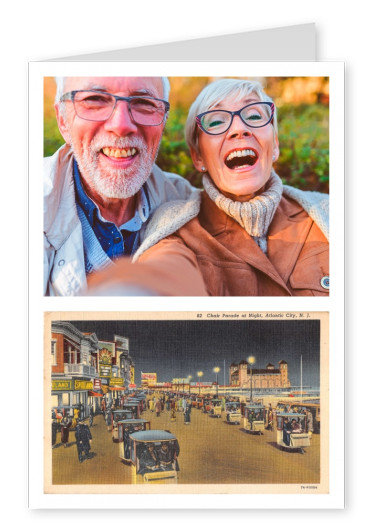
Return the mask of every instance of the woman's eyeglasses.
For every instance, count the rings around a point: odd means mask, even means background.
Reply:
[[[234,116],[239,116],[243,123],[250,128],[258,128],[263,127],[270,123],[273,119],[275,106],[274,103],[268,102],[257,102],[250,104],[237,111],[217,110],[211,110],[200,114],[196,116],[196,122],[200,129],[204,132],[211,135],[218,135],[227,132],[230,128],[233,122]]]

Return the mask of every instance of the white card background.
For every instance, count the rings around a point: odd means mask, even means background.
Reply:
[[[3,76],[11,77],[14,97],[19,104],[4,107],[2,135],[3,146],[7,146],[3,162],[3,184],[7,200],[3,202],[3,218],[12,221],[19,248],[16,257],[2,260],[3,300],[8,303],[3,328],[10,343],[16,345],[11,357],[18,361],[13,371],[18,377],[3,374],[3,394],[24,410],[20,415],[21,436],[2,437],[0,442],[3,457],[3,475],[6,479],[3,512],[4,521],[17,521],[19,525],[37,525],[41,529],[61,528],[73,523],[95,525],[120,525],[125,522],[123,513],[73,512],[27,512],[27,448],[25,442],[28,420],[25,413],[27,385],[27,273],[27,162],[26,153],[28,141],[26,123],[27,109],[27,61],[158,43],[214,35],[234,33],[315,21],[317,30],[317,58],[323,60],[345,60],[347,65],[347,91],[346,100],[347,122],[347,216],[347,352],[347,508],[346,512],[314,511],[293,513],[289,511],[221,512],[218,518],[214,513],[171,511],[160,519],[161,513],[150,511],[143,514],[142,522],[156,530],[172,524],[186,529],[198,517],[201,523],[223,529],[235,524],[248,526],[251,517],[253,525],[282,525],[294,518],[302,517],[308,530],[335,525],[347,530],[362,526],[373,518],[372,455],[364,445],[362,434],[351,426],[360,402],[367,409],[373,406],[373,385],[364,385],[364,369],[368,360],[372,362],[374,317],[370,310],[374,289],[372,281],[370,232],[373,216],[373,207],[364,207],[364,195],[375,197],[375,180],[373,176],[374,129],[372,120],[364,120],[354,103],[364,97],[366,88],[374,86],[375,71],[370,62],[370,51],[375,49],[374,19],[369,14],[369,3],[361,0],[354,6],[325,0],[308,3],[295,0],[284,2],[269,0],[266,6],[253,7],[248,0],[240,0],[230,9],[226,1],[207,2],[192,0],[184,13],[184,24],[175,0],[165,0],[162,6],[154,1],[144,0],[144,14],[141,31],[137,25],[127,25],[127,8],[123,0],[113,0],[109,20],[97,16],[104,3],[96,1],[76,3],[73,8],[39,0],[21,5],[7,2],[2,8],[3,29],[2,34]],[[134,513],[127,515],[127,523],[140,524],[140,517]],[[370,422],[368,440],[374,440],[375,426]],[[2,82],[2,97],[8,94],[9,83]],[[2,226],[4,241],[9,241],[9,228]],[[39,355],[31,346],[30,353]]]

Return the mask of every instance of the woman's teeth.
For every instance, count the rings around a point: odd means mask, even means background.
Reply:
[[[243,149],[245,150],[240,150],[231,152],[228,156],[226,160],[229,161],[233,159],[235,157],[243,157],[247,156],[256,157],[256,153],[251,149]]]
[[[135,148],[125,149],[115,149],[106,147],[102,149],[102,151],[106,156],[114,158],[125,158],[133,156],[138,152]]]
[[[226,164],[230,169],[246,167],[247,166],[253,166],[257,162],[258,156],[254,150],[250,149],[244,149],[242,150],[232,151],[227,157],[225,161]]]

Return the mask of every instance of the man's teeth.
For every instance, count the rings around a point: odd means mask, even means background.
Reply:
[[[106,147],[102,149],[103,153],[107,156],[115,158],[124,158],[128,157],[133,156],[135,155],[137,151],[135,148],[131,148],[127,150],[125,149],[115,149]]]
[[[249,156],[256,157],[256,153],[251,149],[243,149],[245,150],[240,150],[231,152],[226,159],[228,161],[229,161],[236,157],[242,157]]]

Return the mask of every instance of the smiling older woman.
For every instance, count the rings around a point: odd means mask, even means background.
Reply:
[[[191,107],[186,124],[186,137],[194,165],[203,175],[204,191],[188,202],[178,201],[164,205],[157,210],[143,236],[143,242],[133,259],[138,265],[131,266],[120,261],[113,271],[113,281],[121,279],[128,284],[134,284],[150,293],[162,295],[263,296],[326,296],[329,289],[328,196],[317,192],[305,192],[284,185],[273,169],[273,162],[279,158],[279,147],[276,110],[272,99],[267,96],[258,82],[244,80],[222,79],[209,84],[199,95]]]

